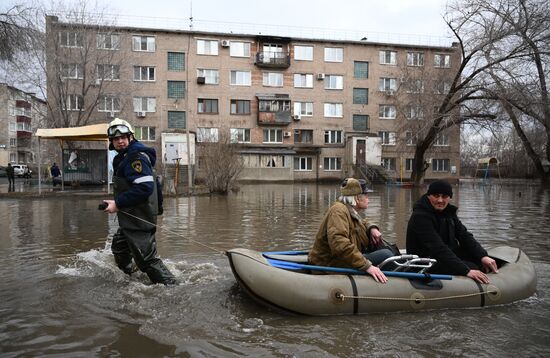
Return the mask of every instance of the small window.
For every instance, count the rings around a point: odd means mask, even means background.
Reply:
[[[218,142],[218,128],[203,127],[199,127],[198,129],[197,127],[197,142]]]
[[[185,81],[169,81],[167,82],[168,88],[168,98],[175,98],[173,99],[185,98]]]
[[[248,42],[232,41],[230,43],[230,56],[233,57],[250,57],[250,43]]]
[[[250,110],[250,100],[231,100],[230,105],[230,114],[246,115],[251,113]]]
[[[150,82],[155,81],[155,67],[141,66],[134,66],[134,81],[148,81]]]
[[[218,41],[216,40],[197,40],[197,54],[204,55],[218,55]]]
[[[369,130],[369,126],[368,121],[369,123],[369,117],[368,115],[364,115],[354,114],[353,117],[353,130],[356,131],[367,131]]]
[[[414,158],[406,158],[405,161],[405,171],[412,171],[414,167]]]
[[[155,127],[134,127],[135,132],[134,134],[136,139],[142,141],[153,141],[156,139],[155,136]]]
[[[379,131],[378,133],[380,138],[382,139],[381,144],[384,145],[395,145],[396,143],[396,134],[395,132],[383,131]]]
[[[381,158],[381,166],[387,170],[390,171],[395,171],[396,169],[396,158]]]
[[[436,146],[449,146],[449,137],[447,133],[439,133],[434,141],[433,145]]]
[[[149,36],[132,36],[133,51],[137,51],[154,52],[156,51],[155,37]]]
[[[264,129],[263,132],[263,142],[266,143],[282,143],[283,141],[283,136],[282,129]]]
[[[134,112],[147,112],[152,113],[156,112],[156,98],[154,97],[135,97],[134,96],[133,101]]]
[[[198,69],[197,72],[197,76],[200,77],[204,77],[205,81],[204,83],[207,84],[219,84],[219,71],[216,69]]]
[[[313,88],[313,74],[294,74],[294,87],[299,88]]]
[[[99,97],[98,104],[98,111],[101,112],[119,112],[120,110],[120,100],[118,97],[106,95],[104,95]]]
[[[327,117],[343,117],[343,104],[341,103],[324,103],[324,116]]]
[[[313,143],[313,130],[305,129],[296,129],[294,132],[294,142],[297,143],[309,143],[309,144]]]
[[[118,65],[101,64],[96,66],[96,79],[98,82],[103,81],[116,81],[120,80],[120,66]]]
[[[327,144],[339,144],[343,143],[343,131],[339,130],[326,130],[324,133],[324,143]]]
[[[198,99],[198,103],[197,112],[200,113],[214,114],[218,113],[218,100],[216,99]]]
[[[186,112],[184,111],[168,111],[168,128],[171,129],[185,129],[186,127]]]
[[[450,170],[450,160],[448,159],[432,159],[432,170],[435,172],[449,172]]]
[[[327,89],[332,89],[339,90],[343,89],[343,76],[339,75],[326,75],[324,81],[324,88]]]
[[[234,143],[250,143],[250,129],[246,128],[231,128],[230,130],[231,142]]]
[[[61,64],[61,77],[64,79],[82,79],[83,77],[83,69],[82,65],[78,64]]]
[[[312,116],[313,114],[313,102],[294,102],[294,110],[293,114],[295,115],[302,116]]]
[[[98,33],[96,38],[97,44],[97,48],[99,49],[112,50],[116,50],[120,49],[120,35],[116,34]]]
[[[283,85],[283,74],[278,72],[264,72],[263,75],[263,84],[264,86],[273,87],[282,87]]]
[[[181,52],[168,52],[167,58],[168,62],[168,71],[180,71],[180,72],[185,70],[185,53]]]
[[[435,54],[434,57],[434,66],[440,68],[450,68],[451,62],[451,60],[450,55],[446,54]]]
[[[353,104],[368,104],[368,89],[364,88],[354,88],[353,91]]]
[[[342,168],[341,163],[342,159],[339,157],[325,157],[324,160],[324,170],[327,171],[341,171]]]
[[[295,45],[294,48],[294,59],[296,60],[309,61],[313,61],[313,47],[311,46],[303,46]]]
[[[379,118],[384,119],[395,119],[396,117],[396,107],[393,105],[380,105],[379,108]]]
[[[249,71],[244,71],[232,70],[230,73],[231,78],[230,79],[230,83],[231,85],[240,86],[250,86],[251,84],[251,72]]]
[[[297,171],[312,171],[312,157],[294,157],[294,170]]]
[[[78,111],[83,109],[84,101],[83,96],[74,94],[71,94],[67,96],[65,106],[65,110],[70,111]]]
[[[406,144],[409,146],[415,146],[417,143],[417,137],[413,132],[409,131],[407,131],[406,134]]]
[[[397,79],[395,78],[391,78],[381,77],[379,80],[379,91],[386,92],[395,92],[397,89]]]
[[[407,55],[407,65],[410,66],[424,66],[424,54],[421,52],[408,52]]]
[[[369,66],[369,62],[359,61],[354,61],[354,78],[359,79],[368,79]]]
[[[325,62],[343,62],[343,48],[334,48],[328,47],[324,49],[324,58]]]
[[[64,31],[59,33],[60,46],[63,47],[83,47],[84,41],[84,34],[79,32]]]
[[[393,51],[385,50],[379,52],[379,58],[380,64],[389,65],[396,65],[397,63],[397,52]]]

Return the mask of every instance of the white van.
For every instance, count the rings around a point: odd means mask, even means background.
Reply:
[[[12,164],[13,169],[14,167],[14,172],[15,176],[21,177],[30,178],[32,174],[32,172],[28,167],[26,164]]]

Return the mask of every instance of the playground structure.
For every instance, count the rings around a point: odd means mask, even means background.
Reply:
[[[478,174],[479,172],[479,177],[486,181],[498,175],[498,178],[501,179],[498,159],[494,157],[485,157],[478,159],[475,173],[473,178],[478,178]]]

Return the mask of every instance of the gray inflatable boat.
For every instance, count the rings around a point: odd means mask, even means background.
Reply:
[[[252,298],[265,305],[275,309],[297,314],[323,315],[364,314],[379,312],[410,311],[432,309],[478,307],[506,304],[530,297],[536,291],[536,275],[533,265],[525,253],[517,248],[503,246],[488,250],[489,255],[497,261],[499,268],[499,274],[489,274],[490,284],[480,284],[466,276],[434,275],[424,273],[384,271],[390,280],[385,284],[380,284],[363,272],[350,269],[326,268],[307,265],[307,252],[292,251],[264,253],[246,249],[230,249],[227,254],[234,275],[239,284]],[[332,274],[314,274],[319,271],[327,271]]]

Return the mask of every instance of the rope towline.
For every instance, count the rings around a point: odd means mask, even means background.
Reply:
[[[119,212],[121,212],[131,217],[139,220],[160,229],[167,231],[167,232],[180,237],[188,240],[198,245],[213,251],[218,254],[224,254],[224,251],[220,250],[217,249],[208,245],[184,236],[183,235],[157,225],[127,212],[119,209]]]
[[[418,303],[428,301],[434,301],[449,300],[454,299],[471,297],[492,294],[497,294],[497,291],[487,291],[485,292],[478,292],[474,293],[457,295],[441,297],[427,298],[412,298],[390,297],[382,297],[350,295],[345,295],[341,293],[338,293],[334,296],[342,301],[349,299],[361,299],[376,300],[403,301],[414,302]]]

